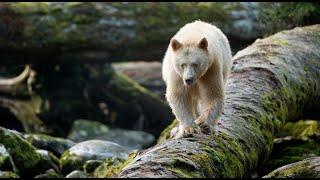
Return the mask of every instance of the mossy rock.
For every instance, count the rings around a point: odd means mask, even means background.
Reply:
[[[90,141],[85,141],[77,144],[68,150],[64,153],[63,154],[60,159],[60,166],[63,174],[66,174],[74,170],[83,170],[83,165],[86,161],[91,160],[102,160],[113,157],[117,157],[123,159],[127,159],[129,152],[127,149],[115,143],[106,141],[98,140],[88,140]]]
[[[27,134],[23,137],[25,137],[27,141],[31,143],[31,144],[39,149],[44,149],[49,151],[53,153],[57,156],[60,157],[63,153],[65,151],[75,145],[76,143],[70,140],[62,138],[49,136],[50,135],[40,134]]]
[[[50,152],[46,150],[40,149],[38,151],[37,149],[37,153],[41,156],[42,161],[41,162],[41,168],[45,170],[46,169],[53,169],[58,172],[59,172],[59,159]]]
[[[5,147],[11,156],[13,161],[16,166],[18,170],[20,175],[25,177],[27,176],[31,176],[36,174],[41,170],[41,166],[42,160],[41,156],[36,152],[36,148],[34,147],[28,142],[18,135],[13,131],[0,127],[0,141]]]
[[[116,157],[109,158],[105,159],[105,161],[100,166],[96,168],[93,174],[94,177],[99,178],[110,178],[114,177],[137,156],[137,151],[133,151],[129,154],[128,159],[124,160],[120,158]]]
[[[11,158],[10,154],[9,154],[4,146],[5,145],[0,144],[0,170],[3,171],[11,171],[17,173],[18,171],[16,167],[13,162],[12,158]]]
[[[103,162],[104,161],[98,160],[89,160],[85,162],[83,166],[83,168],[86,173],[90,173],[94,172],[95,169],[100,166]]]

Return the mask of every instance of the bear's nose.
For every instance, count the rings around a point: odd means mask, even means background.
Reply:
[[[189,78],[185,80],[186,84],[191,85],[193,82],[193,78]]]

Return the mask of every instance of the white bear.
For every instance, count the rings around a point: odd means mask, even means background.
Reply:
[[[179,126],[171,131],[171,134],[175,139],[187,136],[194,133],[210,133],[210,125],[215,124],[218,119],[221,115],[224,107],[224,102],[225,94],[224,90],[227,77],[231,70],[232,60],[232,56],[230,46],[227,38],[220,29],[211,24],[204,22],[198,20],[187,24],[178,31],[171,40],[163,60],[162,71],[162,75],[166,85],[166,98],[174,114],[179,122]]]

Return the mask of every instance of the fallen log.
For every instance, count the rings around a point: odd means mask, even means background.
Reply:
[[[265,178],[320,178],[320,158],[319,156],[317,157],[307,158],[301,161],[294,163],[286,165],[275,170],[265,176],[262,177]]]
[[[177,120],[163,131],[157,145],[133,156],[126,161],[124,167],[118,169],[116,177],[245,177],[249,177],[254,170],[265,162],[270,154],[273,146],[274,133],[286,122],[319,115],[316,109],[320,109],[320,25],[313,25],[280,32],[264,39],[259,39],[247,48],[239,52],[233,57],[234,61],[233,67],[226,86],[226,102],[220,125],[215,126],[215,134],[209,136],[202,134],[176,140],[168,139],[170,130],[177,125]]]

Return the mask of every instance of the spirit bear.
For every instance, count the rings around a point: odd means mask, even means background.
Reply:
[[[224,102],[225,94],[224,90],[227,77],[231,70],[232,60],[232,56],[230,46],[228,40],[220,29],[208,23],[200,21],[196,21],[187,24],[178,31],[171,40],[163,60],[162,71],[162,75],[166,85],[166,98],[174,114],[179,122],[179,126],[172,130],[171,134],[175,139],[183,137],[196,133],[211,133],[210,125],[215,124],[222,113],[224,106]]]

